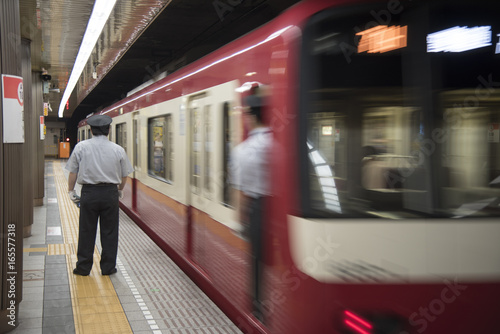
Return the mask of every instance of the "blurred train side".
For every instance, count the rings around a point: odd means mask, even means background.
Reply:
[[[282,128],[287,127],[294,128],[293,110],[284,108],[293,97],[293,91],[289,91],[289,81],[294,79],[296,74],[287,70],[296,68],[293,54],[288,55],[288,49],[298,49],[298,33],[293,26],[296,22],[293,12],[287,19],[265,27],[205,57],[196,63],[171,74],[165,79],[127,98],[106,110],[113,119],[114,126],[126,123],[127,152],[136,169],[130,184],[126,187],[122,207],[191,277],[245,332],[266,331],[250,314],[250,303],[247,297],[249,290],[249,246],[236,231],[241,230],[232,207],[221,200],[221,183],[226,182],[220,174],[215,174],[215,192],[197,195],[191,192],[189,169],[190,162],[189,137],[191,122],[188,109],[201,98],[207,105],[211,105],[214,128],[214,147],[220,148],[222,144],[222,104],[229,103],[231,107],[231,126],[233,142],[242,135],[241,112],[242,96],[235,91],[246,82],[273,83],[272,102],[274,123]],[[172,183],[166,183],[148,175],[147,156],[147,118],[169,114],[174,125],[174,141],[175,160]],[[220,173],[221,149],[216,149],[213,160],[217,165],[214,169]],[[89,128],[82,121],[80,133],[80,138],[88,138]],[[116,138],[116,126],[111,133],[111,138]],[[283,34],[274,34],[281,29],[287,29]],[[292,137],[282,139],[290,142]],[[147,262],[147,253],[143,258]],[[284,233],[282,225],[280,233]],[[256,73],[250,76],[246,73]]]
[[[114,119],[110,139],[116,141],[119,135],[136,170],[127,187],[121,206],[231,318],[246,333],[394,333],[380,330],[385,324],[400,333],[478,333],[490,328],[499,310],[500,291],[497,262],[499,246],[495,241],[500,231],[495,219],[482,222],[417,219],[404,222],[387,219],[322,219],[300,218],[299,154],[297,144],[299,124],[298,105],[302,27],[315,13],[331,6],[348,4],[352,1],[307,1],[292,8],[277,19],[196,62],[137,92],[103,111]],[[234,198],[227,194],[228,175],[224,165],[227,161],[225,129],[229,129],[230,142],[233,147],[245,136],[241,116],[245,87],[258,82],[270,87],[268,117],[275,139],[271,164],[273,197],[267,224],[265,248],[267,254],[265,280],[267,314],[264,326],[250,314],[250,281],[249,244],[239,235],[242,229],[236,217]],[[415,275],[406,280],[389,274],[375,283],[334,279],[328,272],[328,265],[350,262],[353,258],[368,259],[370,263],[384,264],[398,272],[403,264]],[[172,159],[171,179],[151,175],[150,125],[158,116],[171,127]],[[442,255],[462,265],[460,256],[480,245],[481,237],[489,252],[481,250],[468,256],[474,261],[480,259],[491,265],[491,278],[468,281],[452,270],[439,278],[428,270],[437,266]],[[379,330],[372,332],[369,326],[358,331],[344,324],[351,315],[362,325],[368,318]],[[80,125],[79,138],[88,138],[89,129],[84,120]],[[193,145],[200,135],[209,139],[201,145]],[[200,163],[194,172],[194,159]],[[464,242],[475,243],[462,248]]]

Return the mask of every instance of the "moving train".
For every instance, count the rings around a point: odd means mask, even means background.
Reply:
[[[500,290],[500,27],[498,1],[401,1],[307,0],[293,6],[272,21],[158,81],[140,89],[98,113],[114,117],[109,139],[124,147],[135,168],[121,204],[122,209],[209,295],[244,333],[443,334],[499,332]],[[264,291],[265,314],[262,319],[251,314],[249,244],[238,216],[238,202],[231,187],[229,167],[233,148],[248,136],[242,118],[245,97],[257,86],[267,93],[266,120],[274,135],[270,160],[272,197],[265,217],[265,268],[261,286]],[[90,130],[84,119],[79,125],[78,140],[89,139]]]

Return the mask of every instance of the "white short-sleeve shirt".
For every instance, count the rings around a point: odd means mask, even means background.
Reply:
[[[77,182],[80,184],[94,184],[105,183],[120,184],[123,178],[133,172],[133,168],[128,158],[124,149],[120,146],[108,140],[107,136],[95,136],[90,139],[79,142],[75,147],[65,167],[70,172],[77,173]]]
[[[251,130],[247,139],[235,147],[231,155],[231,181],[234,187],[240,190],[246,195],[254,198],[271,195],[270,184],[270,165],[269,160],[272,141],[272,133],[270,129],[266,127],[262,127]]]

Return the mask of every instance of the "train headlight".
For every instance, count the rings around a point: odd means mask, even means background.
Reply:
[[[363,318],[357,314],[349,310],[345,310],[343,316],[343,322],[347,328],[351,329],[354,333],[365,334],[373,334],[373,325],[369,321]]]
[[[350,310],[343,310],[342,319],[343,333],[354,334],[395,334],[408,333],[406,323],[402,317],[392,314],[388,314],[373,312],[357,312]]]

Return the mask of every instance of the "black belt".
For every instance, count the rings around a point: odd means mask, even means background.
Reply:
[[[117,184],[109,183],[99,183],[97,184],[84,184],[81,186],[88,187],[94,187],[111,186],[117,186]]]

